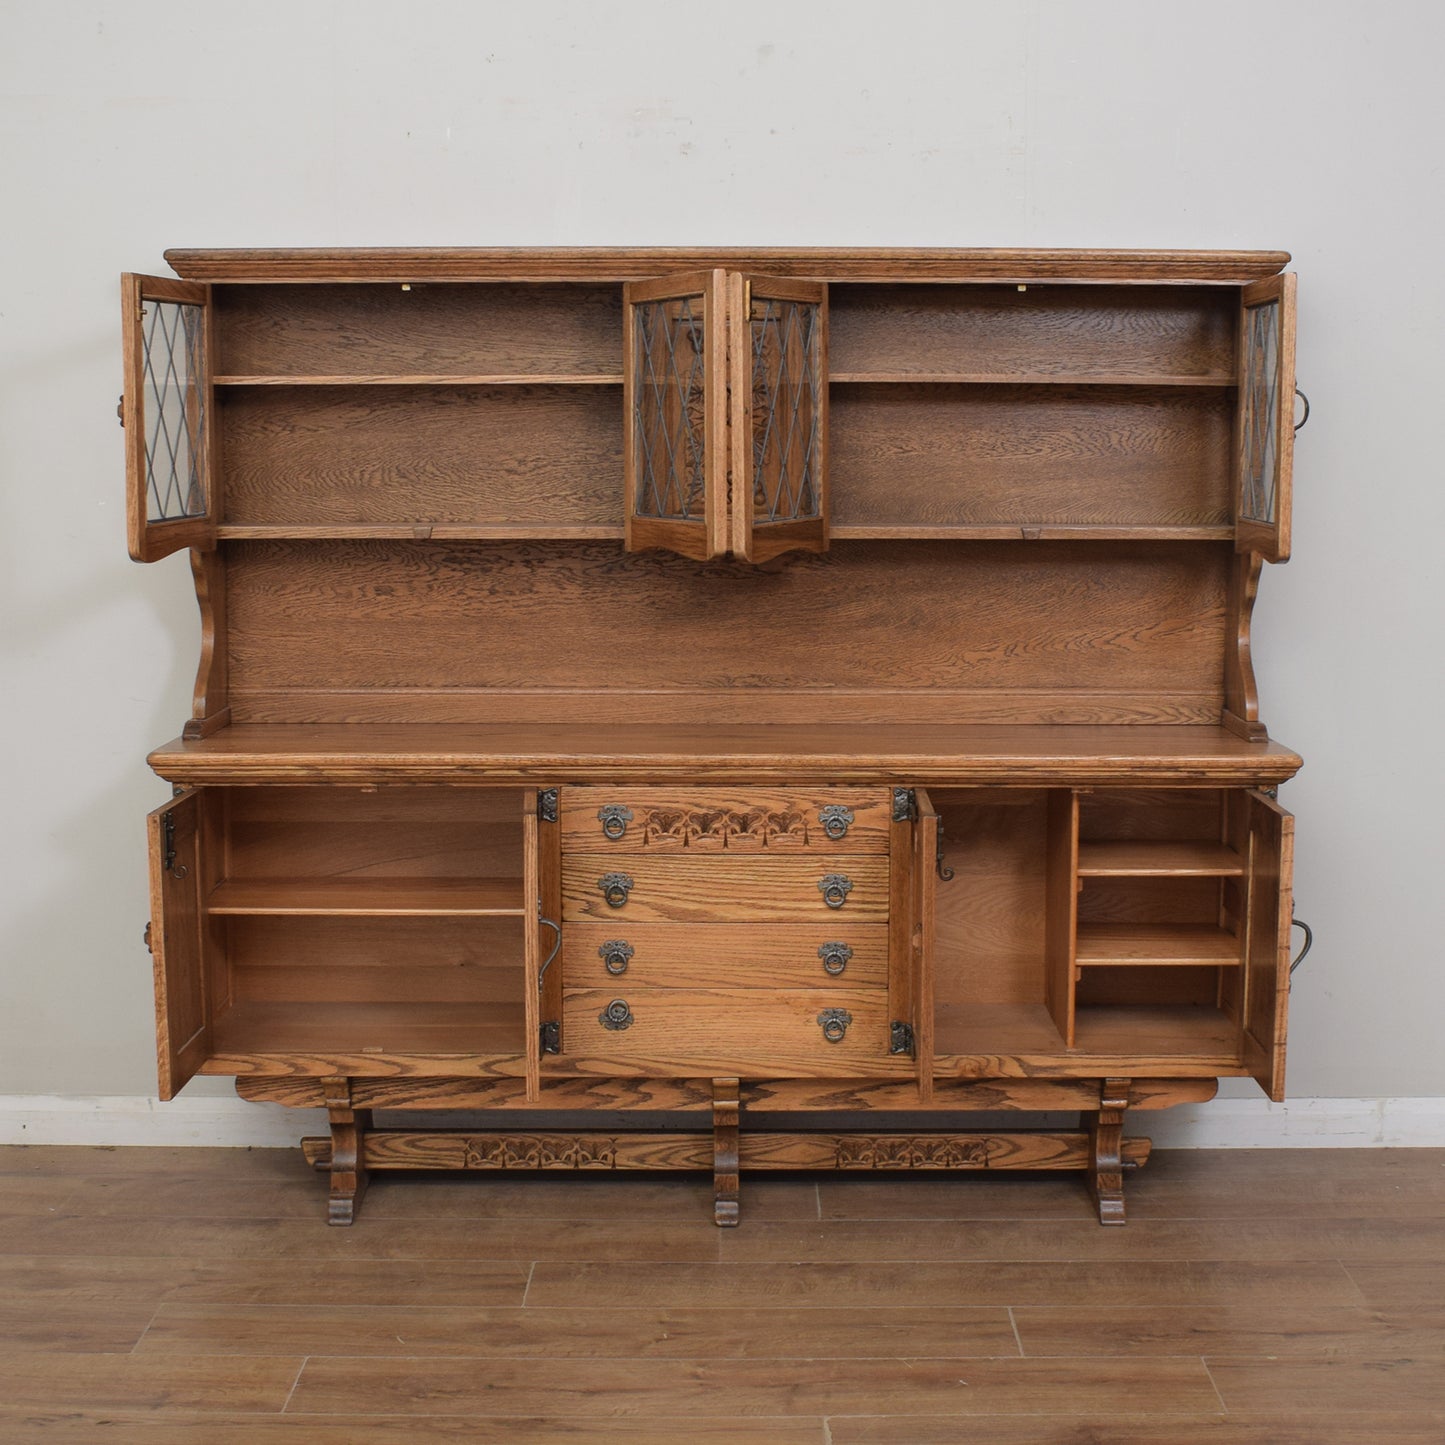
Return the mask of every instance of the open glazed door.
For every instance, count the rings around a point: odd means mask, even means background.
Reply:
[[[122,277],[124,380],[121,417],[126,436],[128,535],[130,555],[138,561],[152,561],[184,547],[212,548],[216,537],[213,399],[211,379],[209,287],[202,284],[128,273]]]
[[[524,1016],[527,1051],[525,1065],[527,1099],[535,1101],[539,1096],[543,1056],[560,1052],[560,1031],[562,1012],[561,927],[561,868],[558,790],[546,789],[525,794],[523,828],[523,870],[525,922],[524,963]]]
[[[725,273],[717,269],[625,285],[625,533],[627,550],[661,547],[701,561],[727,551],[727,331],[725,323]]]
[[[202,853],[203,794],[188,790],[147,816],[151,912],[147,938],[152,955],[156,1010],[159,1096],[170,1100],[197,1072],[210,1050],[210,1006],[205,965],[204,921],[201,898],[205,871]]]
[[[826,551],[828,547],[827,504],[827,289],[824,283],[735,274],[729,277],[729,326],[732,369],[731,464],[731,549],[736,557],[760,563],[790,550]]]
[[[1246,946],[1244,959],[1243,1062],[1264,1091],[1274,1102],[1282,1102],[1284,1093],[1292,912],[1293,817],[1267,796],[1252,791],[1248,796],[1249,822],[1249,893]]]
[[[890,1054],[914,1058],[920,1096],[925,1101],[932,1097],[933,1045],[933,978],[936,926],[936,889],[940,820],[925,790],[895,787],[890,838],[890,908],[889,991]]]
[[[1236,478],[1236,549],[1257,552],[1271,562],[1287,561],[1290,551],[1295,380],[1296,276],[1286,273],[1243,287],[1240,323],[1239,384]]]

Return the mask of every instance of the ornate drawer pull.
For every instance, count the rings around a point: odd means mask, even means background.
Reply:
[[[599,1021],[604,1028],[610,1031],[621,1031],[630,1027],[634,1020],[629,1004],[625,999],[613,999],[598,1016]]]
[[[819,820],[825,834],[831,840],[837,841],[845,837],[854,819],[854,812],[845,806],[839,805],[827,805],[820,809]]]
[[[824,971],[833,977],[844,974],[848,961],[853,957],[853,951],[850,946],[843,942],[826,942],[817,949],[818,956],[822,961]]]
[[[633,879],[628,875],[620,873],[609,873],[598,879],[598,886],[609,908],[621,908],[626,904],[630,892],[634,885]]]
[[[846,875],[838,874],[829,874],[820,879],[817,886],[823,895],[823,900],[828,907],[834,909],[841,909],[854,885]]]
[[[598,947],[598,954],[602,959],[607,972],[612,975],[619,976],[627,972],[630,960],[634,955],[635,949],[624,940],[609,940]]]
[[[604,836],[613,841],[621,839],[626,833],[628,824],[634,817],[632,810],[622,805],[606,805],[599,809],[598,816]]]
[[[847,1010],[836,1008],[822,1010],[817,1017],[817,1022],[821,1027],[824,1039],[835,1044],[843,1040],[852,1021],[852,1016]]]

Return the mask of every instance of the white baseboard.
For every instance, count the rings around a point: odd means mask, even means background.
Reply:
[[[208,1096],[164,1102],[146,1096],[96,1096],[0,1095],[0,1144],[127,1146],[293,1147],[303,1135],[326,1131],[324,1112],[254,1104],[235,1098]],[[1226,1097],[1207,1103],[1132,1116],[1129,1132],[1149,1135],[1160,1148],[1445,1147],[1445,1098],[1336,1099],[1302,1097],[1277,1106],[1269,1101]]]

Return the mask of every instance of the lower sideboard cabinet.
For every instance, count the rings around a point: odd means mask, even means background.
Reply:
[[[1247,1075],[1281,1099],[1288,990],[1292,819],[1265,790],[1188,788],[576,785],[553,788],[420,784],[407,786],[209,785],[183,790],[150,817],[154,952],[163,1097],[198,1073],[236,1075],[246,1096],[329,1108],[338,1133],[307,1148],[333,1174],[332,1219],[349,1220],[368,1167],[715,1168],[720,1222],[735,1223],[738,1168],[1083,1168],[1108,1220],[1123,1220],[1121,1140],[1107,1141],[1126,1109],[1208,1097],[1220,1076]],[[579,1128],[564,1136],[474,1132],[377,1130],[364,1121],[386,1107],[493,1110],[701,1109],[707,1129],[660,1134]],[[1073,1108],[1085,1122],[1075,1131],[959,1131],[968,1110]],[[768,1132],[769,1112],[868,1115],[844,1130]],[[336,1140],[355,1134],[344,1169]]]

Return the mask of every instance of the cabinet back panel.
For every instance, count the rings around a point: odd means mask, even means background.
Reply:
[[[1071,286],[1034,285],[1021,292],[1017,286],[897,286],[835,285],[830,292],[830,369],[832,373],[884,372],[901,374],[1234,376],[1238,291],[1230,288]]]
[[[237,721],[732,721],[888,721],[903,707],[917,721],[1216,723],[1221,705],[1226,586],[1232,554],[1228,545],[841,543],[826,555],[794,557],[775,571],[728,563],[700,564],[664,553],[625,554],[613,544],[534,545],[438,542],[254,542],[227,542],[231,701]]]
[[[470,284],[415,284],[405,292],[395,284],[217,286],[214,295],[218,347],[217,372],[222,375],[370,375],[382,373],[447,375],[563,373],[614,374],[622,369],[621,286]]]
[[[1220,881],[1214,878],[1157,878],[1086,878],[1078,896],[1078,918],[1080,922],[1188,924],[1214,925],[1220,920]]]
[[[515,1005],[522,993],[523,949],[522,920],[511,918],[283,918],[259,916],[229,919],[232,996],[235,1003],[292,1002],[497,1003]]]
[[[1214,1007],[1219,999],[1221,970],[1213,967],[1152,967],[1085,967],[1077,987],[1077,1006],[1081,1009],[1105,1006],[1120,1007],[1155,1005]]]
[[[1126,790],[1097,789],[1080,796],[1080,838],[1089,841],[1219,841],[1222,835],[1222,794],[1216,789]]]
[[[966,795],[931,789],[930,796],[940,815],[944,838],[944,863],[956,874],[951,881],[936,881],[935,1003],[1042,1004],[1044,1000],[1045,833],[1046,794],[1039,790],[1021,790],[1012,798],[972,805],[963,801]]]
[[[830,390],[830,474],[834,525],[899,524],[1222,525],[1229,521],[1234,394],[1224,389],[961,385],[833,385]]]
[[[527,386],[498,387],[366,386],[222,388],[219,393],[224,435],[221,494],[227,523],[276,525],[458,523],[618,524],[624,412],[621,387]]]
[[[523,863],[521,790],[406,788],[369,793],[333,788],[260,788],[230,790],[228,877],[237,878],[409,877],[413,878],[520,877]]]

